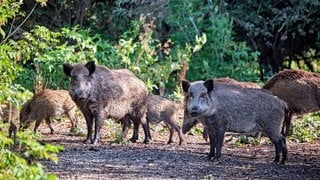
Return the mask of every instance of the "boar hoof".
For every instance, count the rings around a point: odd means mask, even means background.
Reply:
[[[278,164],[278,163],[283,165],[285,165],[285,160],[283,158],[280,163],[279,162],[279,160],[274,160],[273,163]]]
[[[84,144],[88,144],[92,142],[91,141],[90,139],[87,139],[83,141]]]
[[[132,143],[136,143],[136,139],[135,138],[131,138],[130,140]]]
[[[179,144],[181,146],[183,146],[187,144],[186,141],[182,140],[184,141],[180,141]]]
[[[208,158],[209,161],[221,162],[221,157],[219,157],[215,155],[210,155],[209,153]]]
[[[100,139],[94,139],[92,142],[93,145],[98,145],[100,141],[98,140]]]
[[[215,157],[215,155],[210,153],[209,153],[207,157],[210,162],[212,158],[213,160]]]
[[[146,141],[145,139],[143,143],[148,144],[150,143],[150,139],[146,139]]]

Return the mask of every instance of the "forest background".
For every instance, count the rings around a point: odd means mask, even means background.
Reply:
[[[19,106],[31,97],[33,93],[45,87],[52,89],[67,89],[69,79],[62,73],[62,64],[66,62],[72,63],[85,62],[92,60],[111,69],[128,68],[146,83],[150,92],[167,96],[176,100],[181,100],[180,83],[181,79],[195,80],[222,77],[229,77],[241,81],[249,81],[262,84],[274,74],[284,69],[304,69],[310,71],[319,72],[320,42],[320,1],[316,0],[282,0],[250,1],[220,0],[102,0],[0,0],[0,103],[11,102]]]
[[[112,69],[119,68],[128,68],[148,84],[150,92],[165,95],[171,95],[179,91],[179,83],[181,79],[195,80],[222,77],[234,78],[240,81],[248,81],[263,83],[274,74],[286,68],[294,68],[305,69],[309,71],[319,71],[320,27],[320,2],[315,0],[305,1],[274,1],[270,0],[261,2],[252,1],[192,0],[188,1],[176,0],[118,0],[114,1],[88,0],[48,0],[26,1],[4,0],[1,4],[0,29],[1,33],[0,40],[1,57],[0,68],[0,85],[3,92],[10,90],[34,90],[36,83],[51,89],[67,89],[68,80],[62,72],[62,64],[66,62],[73,63],[93,60]],[[11,94],[1,93],[0,101],[7,100]]]

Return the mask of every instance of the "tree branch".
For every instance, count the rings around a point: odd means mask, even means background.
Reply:
[[[0,45],[7,41],[12,35],[16,33],[17,30],[21,28],[22,25],[26,22],[33,12],[37,5],[37,3],[35,3],[35,4],[31,11],[30,12],[20,25],[10,34],[0,43]],[[13,20],[10,31],[9,32],[11,31],[13,24],[14,21]]]

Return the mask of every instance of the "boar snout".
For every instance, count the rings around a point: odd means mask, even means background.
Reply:
[[[80,90],[76,90],[75,89],[74,94],[76,98],[77,99],[81,100],[82,99],[87,99],[87,92],[86,94],[85,90],[82,90],[78,89]]]
[[[190,112],[191,117],[195,117],[199,116],[200,112],[199,114],[199,108],[197,107],[193,107]]]

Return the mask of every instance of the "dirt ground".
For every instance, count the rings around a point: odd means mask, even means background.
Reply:
[[[209,151],[209,144],[203,139],[201,135],[187,135],[187,145],[179,146],[177,133],[174,136],[174,143],[168,145],[167,142],[169,134],[161,128],[155,128],[151,129],[153,140],[150,144],[143,144],[142,128],[140,128],[141,133],[138,143],[132,143],[128,142],[123,144],[113,143],[115,139],[107,136],[109,129],[105,127],[101,132],[102,142],[99,146],[83,144],[84,135],[75,135],[69,133],[69,122],[54,122],[53,126],[55,130],[54,136],[49,134],[49,130],[45,124],[40,125],[40,132],[43,134],[42,141],[47,143],[63,145],[66,149],[59,153],[59,162],[56,164],[47,161],[43,161],[47,172],[51,172],[57,175],[61,179],[154,179],[291,179],[320,179],[320,139],[316,140],[310,143],[287,143],[289,153],[287,163],[283,165],[273,163],[274,155],[274,146],[269,142],[267,138],[262,138],[260,145],[247,145],[244,147],[237,147],[234,141],[226,141],[222,149],[222,160],[219,162],[209,161],[206,156]],[[230,140],[233,134],[229,134],[224,138]],[[86,133],[85,123],[81,122],[83,130]],[[132,135],[132,131],[129,131],[127,139]]]

